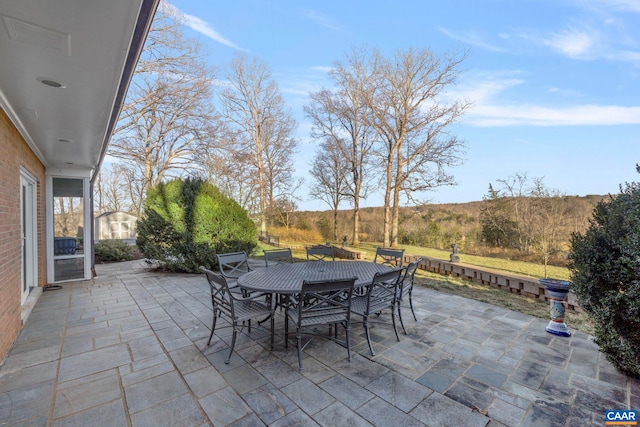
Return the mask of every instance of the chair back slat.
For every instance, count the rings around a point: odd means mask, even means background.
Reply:
[[[398,290],[397,289],[398,300],[402,300],[405,295],[411,291],[414,283],[415,274],[417,270],[419,263],[423,261],[423,258],[418,258],[407,265],[401,279]]]
[[[367,289],[367,312],[378,311],[388,308],[394,307],[397,297],[397,292],[400,280],[401,277],[405,269],[400,267],[387,272],[376,273],[371,283]]]
[[[220,273],[227,279],[236,279],[250,271],[251,269],[248,263],[248,257],[245,251],[237,252],[221,254],[216,254]]]
[[[200,266],[200,270],[204,272],[210,287],[212,303],[215,311],[216,308],[233,318],[234,308],[234,299],[231,294],[228,284],[225,277],[210,270]]]
[[[306,248],[307,259],[308,261],[317,260],[330,260],[334,261],[335,259],[334,253],[333,246],[327,245],[317,245],[311,246]]]
[[[298,313],[298,318],[305,324],[320,324],[345,321],[348,321],[350,317],[350,310],[354,284],[357,278],[351,278],[338,279],[327,281],[304,281],[297,303]],[[328,321],[329,317],[333,320]]]
[[[384,248],[378,247],[376,250],[376,254],[374,258],[374,263],[384,264],[393,267],[400,267],[403,265],[403,261],[404,249],[388,248]]]
[[[293,263],[292,252],[290,248],[282,248],[284,249],[264,250],[265,265],[268,267],[271,265],[274,265],[286,263]]]

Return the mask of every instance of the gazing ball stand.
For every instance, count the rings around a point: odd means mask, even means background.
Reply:
[[[550,300],[550,315],[551,319],[545,330],[549,333],[560,336],[565,337],[571,336],[571,333],[564,322],[567,304],[566,303],[569,291],[570,283],[571,282],[562,280],[544,278],[546,279],[540,279],[540,283],[544,285]]]

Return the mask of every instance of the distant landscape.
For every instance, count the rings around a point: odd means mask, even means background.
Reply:
[[[466,203],[444,204],[426,204],[419,206],[403,208],[399,226],[399,245],[414,245],[449,251],[454,242],[460,252],[472,255],[496,257],[522,261],[541,263],[542,259],[535,250],[525,251],[510,247],[496,247],[488,244],[483,237],[483,214],[487,209],[487,201],[475,201]],[[560,224],[557,228],[557,249],[548,260],[549,265],[566,266],[571,234],[575,232],[583,232],[587,228],[595,205],[610,196],[590,195],[587,196],[562,196],[563,212]],[[297,228],[319,231],[322,240],[339,242],[344,235],[350,240],[353,218],[353,210],[338,210],[336,239],[333,235],[333,211],[305,211],[296,213],[291,225]],[[361,209],[361,230],[360,239],[364,242],[382,242],[384,212],[382,207],[368,207]]]

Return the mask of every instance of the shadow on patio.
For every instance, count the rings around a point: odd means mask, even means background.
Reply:
[[[281,312],[277,315],[275,351],[269,351],[268,335],[254,328],[250,336],[240,335],[231,363],[225,366],[231,329],[221,329],[206,348],[212,314],[208,286],[203,276],[148,272],[142,261],[97,266],[99,276],[91,281],[64,284],[63,289],[43,293],[0,371],[0,425],[101,426],[302,425],[503,426],[603,426],[605,409],[640,409],[640,382],[620,374],[607,362],[589,336],[578,332],[568,339],[545,333],[547,321],[476,301],[419,288],[413,291],[418,322],[414,322],[407,309],[404,316],[408,332],[398,343],[390,326],[382,325],[372,329],[377,356],[370,358],[361,323],[352,324],[354,359],[348,363],[345,349],[328,340],[316,340],[304,350],[305,372],[298,372],[295,345],[284,348]]]

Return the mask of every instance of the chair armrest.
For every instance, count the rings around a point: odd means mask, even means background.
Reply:
[[[233,295],[232,296],[234,299],[239,301],[244,300],[254,300],[267,296],[271,296],[271,294],[267,293],[255,293],[251,294],[250,291],[240,288],[242,292],[242,298],[238,298]],[[240,294],[237,292],[233,292],[233,294],[238,295]]]

